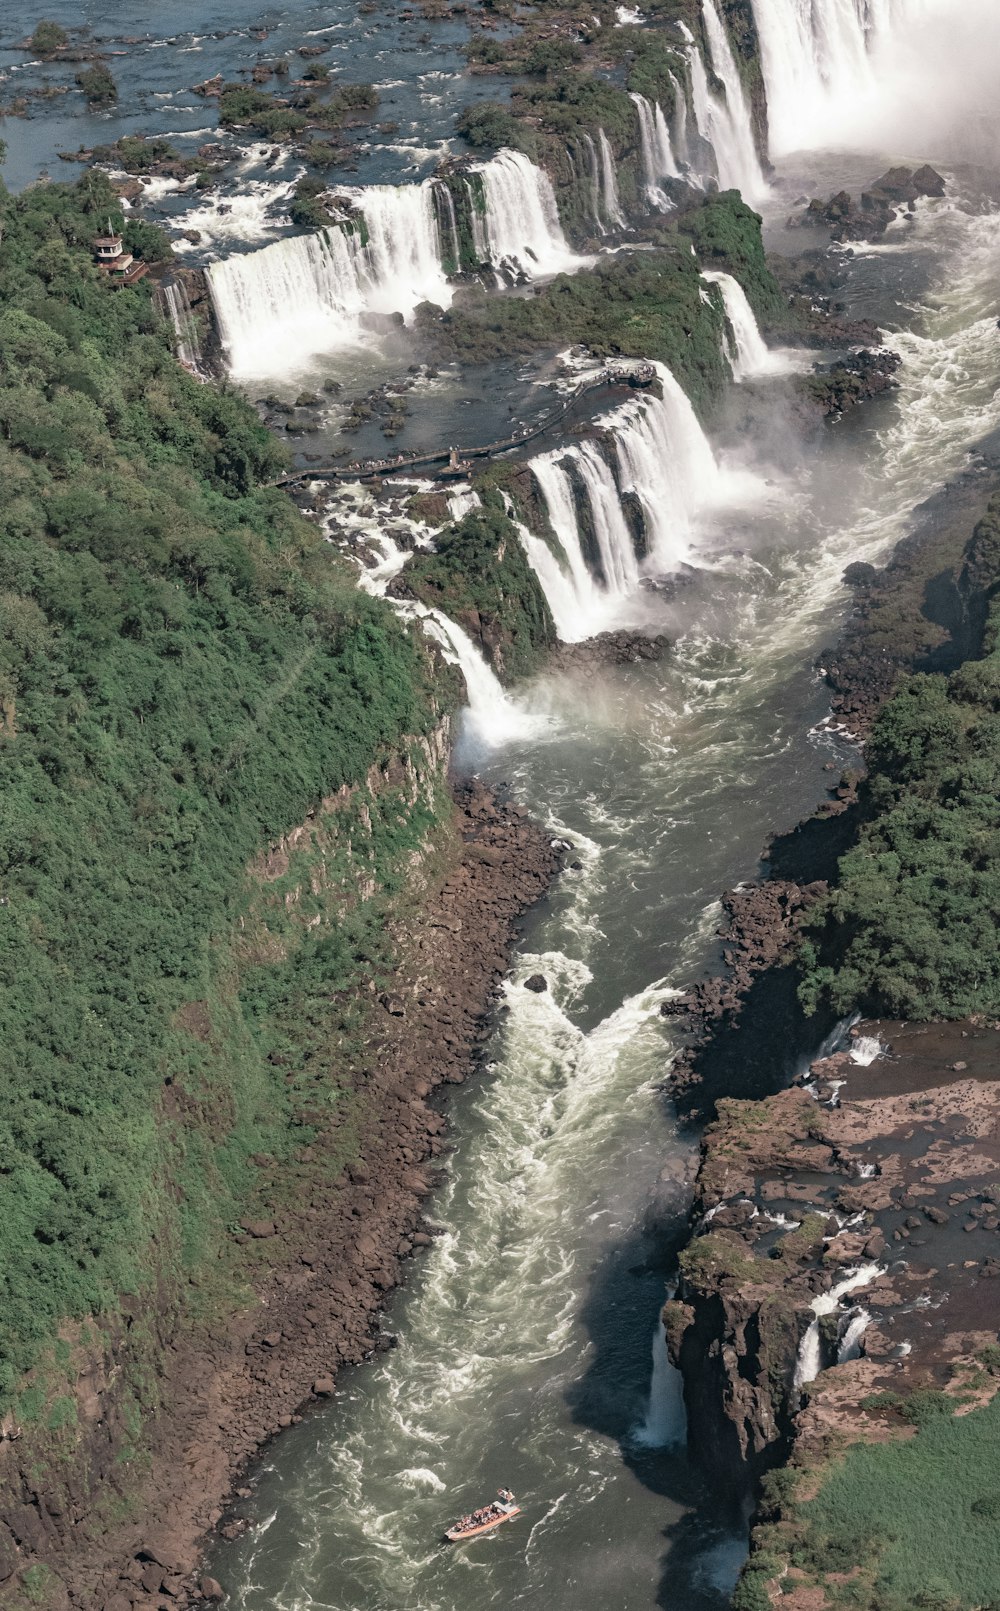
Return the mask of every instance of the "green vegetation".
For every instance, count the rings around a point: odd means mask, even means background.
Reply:
[[[666,362],[703,416],[718,399],[730,378],[723,352],[724,315],[720,298],[704,299],[704,285],[689,243],[696,238],[711,265],[723,267],[740,279],[756,306],[776,307],[782,299],[764,261],[759,217],[744,205],[735,191],[711,198],[658,235],[660,249],[599,260],[591,273],[559,276],[527,297],[500,298],[473,289],[441,316],[427,316],[423,325],[445,353],[471,362],[485,361],[515,352],[531,352],[580,343],[596,356],[622,356]]]
[[[119,167],[129,174],[145,174],[166,163],[174,164],[193,172],[200,164],[200,158],[187,164],[167,138],[160,137],[124,136],[111,145],[94,147],[92,154],[94,161]]]
[[[415,554],[405,573],[408,590],[430,607],[439,608],[479,636],[499,675],[509,681],[536,668],[541,652],[555,644],[556,634],[547,603],[499,492],[486,487],[481,492],[483,507],[444,529],[436,538],[436,552]]]
[[[522,150],[531,155],[536,147],[531,135],[506,106],[493,102],[481,102],[467,107],[458,120],[457,131],[468,143],[477,149],[497,150],[506,147]]]
[[[67,32],[58,24],[49,20],[42,20],[37,25],[31,37],[30,45],[33,52],[44,58],[51,57],[66,46],[69,42]]]
[[[793,1521],[796,1536],[788,1555],[792,1564],[822,1582],[828,1598],[861,1611],[912,1611],[919,1606],[942,1611],[968,1611],[996,1603],[1000,1595],[1000,1577],[996,1549],[996,1520],[1000,1510],[1000,1398],[986,1408],[954,1416],[954,1399],[914,1416],[919,1428],[916,1437],[867,1446],[856,1445],[832,1468],[814,1499],[793,1503],[785,1513]],[[860,1567],[862,1571],[845,1583],[830,1576]],[[733,1601],[752,1610],[754,1601]]]
[[[701,266],[727,271],[741,283],[761,326],[788,321],[787,301],[767,263],[761,232],[761,217],[745,204],[737,191],[726,191],[707,197],[701,205],[684,213],[677,224],[680,234],[690,239]]]
[[[920,675],[908,680],[881,712],[868,747],[869,777],[862,790],[862,822],[856,846],[841,860],[838,886],[811,911],[802,957],[804,977],[800,995],[808,1011],[824,998],[835,1006],[921,1020],[1000,1012],[1000,941],[994,918],[1000,899],[1000,604],[991,604],[981,658],[965,662],[951,677]],[[988,594],[1000,583],[1000,500],[976,530],[966,570]]]
[[[267,139],[279,139],[299,132],[306,127],[308,120],[304,113],[290,107],[286,101],[258,88],[236,83],[224,85],[220,96],[219,109],[219,122],[224,127],[239,127],[248,126]]]
[[[49,184],[0,201],[4,245],[0,282],[0,776],[0,1047],[0,1401],[69,1318],[113,1312],[122,1293],[175,1286],[197,1271],[207,1303],[226,1268],[226,1232],[253,1199],[257,1153],[281,1159],[337,1103],[350,1103],[343,1070],[351,1029],[343,992],[362,967],[387,970],[384,901],[434,814],[390,792],[366,805],[364,793],[337,808],[350,830],[300,853],[280,879],[248,880],[247,866],[323,799],[364,780],[375,760],[428,729],[435,716],[424,650],[385,606],[356,591],[352,570],[268,483],[280,467],[278,448],[237,393],[195,383],[176,362],[147,284],[111,294],[91,262],[90,239],[109,217],[120,226],[117,199],[103,175],[90,173],[74,188]],[[53,1436],[72,1434],[62,1388],[47,1397]],[[357,899],[358,867],[377,890],[368,902]],[[310,882],[307,856],[323,855],[325,879]]]
[[[113,76],[103,63],[95,63],[92,67],[76,74],[76,83],[92,106],[110,106],[118,100],[118,91]]]

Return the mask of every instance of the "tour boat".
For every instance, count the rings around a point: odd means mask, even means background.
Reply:
[[[513,1519],[522,1512],[516,1503],[497,1502],[486,1508],[490,1513],[484,1517],[481,1509],[468,1518],[464,1518],[446,1532],[445,1539],[451,1542],[457,1542],[495,1531],[502,1524]]]

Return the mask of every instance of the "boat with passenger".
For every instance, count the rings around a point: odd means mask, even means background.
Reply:
[[[514,1495],[509,1489],[503,1488],[498,1491],[497,1499],[486,1506],[464,1516],[445,1533],[445,1539],[450,1542],[459,1542],[492,1532],[521,1513],[520,1507],[516,1504]]]

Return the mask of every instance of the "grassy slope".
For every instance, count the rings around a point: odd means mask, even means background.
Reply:
[[[3,1075],[0,1100],[0,1399],[65,1318],[103,1312],[153,1279],[151,1235],[174,1273],[211,1259],[252,1192],[252,1154],[287,1150],[303,1132],[294,1075],[315,1050],[297,1032],[311,1003],[350,979],[381,941],[374,910],[347,899],[345,921],[291,946],[284,906],[271,918],[278,936],[254,957],[234,954],[228,939],[248,908],[247,864],[326,795],[362,780],[378,754],[429,728],[434,714],[421,651],[385,607],[356,592],[352,574],[281,496],[260,485],[277,469],[273,442],[236,394],[197,384],[176,364],[146,286],[112,295],[90,265],[89,238],[116,204],[104,181],[90,175],[75,188],[40,186],[16,200],[3,195],[0,338],[0,812],[0,969]],[[428,823],[392,799],[356,853],[379,890]],[[297,1038],[291,1077],[268,1056]]]

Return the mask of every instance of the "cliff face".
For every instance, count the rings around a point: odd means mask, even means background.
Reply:
[[[794,1480],[768,1484],[740,1606],[755,1607],[767,1584],[785,1573],[784,1604],[818,1609],[834,1601],[837,1572],[819,1537],[836,1465],[853,1444],[911,1438],[929,1406],[942,1415],[981,1409],[994,1397],[993,1363],[1000,1322],[1000,1095],[997,1068],[1000,1026],[968,1023],[924,1026],[884,1022],[858,1025],[851,1049],[815,1062],[802,1084],[755,1103],[722,1102],[717,1123],[706,1132],[697,1188],[695,1238],[682,1256],[679,1292],[665,1313],[671,1355],[684,1373],[692,1453],[732,1489],[749,1488],[770,1468],[791,1457]],[[871,1532],[855,1550],[861,1606],[884,1603],[864,1596],[877,1580],[885,1545]]]
[[[517,915],[544,891],[558,860],[543,832],[472,784],[451,804],[445,789],[447,722],[373,767],[363,784],[340,790],[257,858],[247,871],[247,899],[228,942],[218,938],[237,989],[351,932],[351,914],[374,905],[388,941],[376,966],[358,974],[347,988],[317,994],[288,1047],[271,1058],[294,1092],[296,1149],[257,1155],[239,1222],[216,1225],[217,1238],[194,1265],[170,1240],[153,1246],[150,1283],[102,1316],[63,1324],[55,1344],[21,1383],[14,1407],[0,1425],[0,1598],[52,1607],[151,1607],[163,1591],[174,1601],[199,1597],[197,1540],[219,1520],[233,1475],[266,1438],[298,1416],[304,1401],[332,1393],[338,1366],[366,1358],[379,1343],[373,1320],[409,1255],[428,1242],[419,1207],[433,1182],[445,1121],[425,1100],[437,1085],[463,1081],[485,1034],[488,1010]],[[192,1092],[176,1077],[166,1086],[159,1121],[206,1161],[223,1147],[234,1117],[225,1101],[192,1104]],[[227,1028],[203,1001],[184,1014],[187,1033],[225,1066]]]

